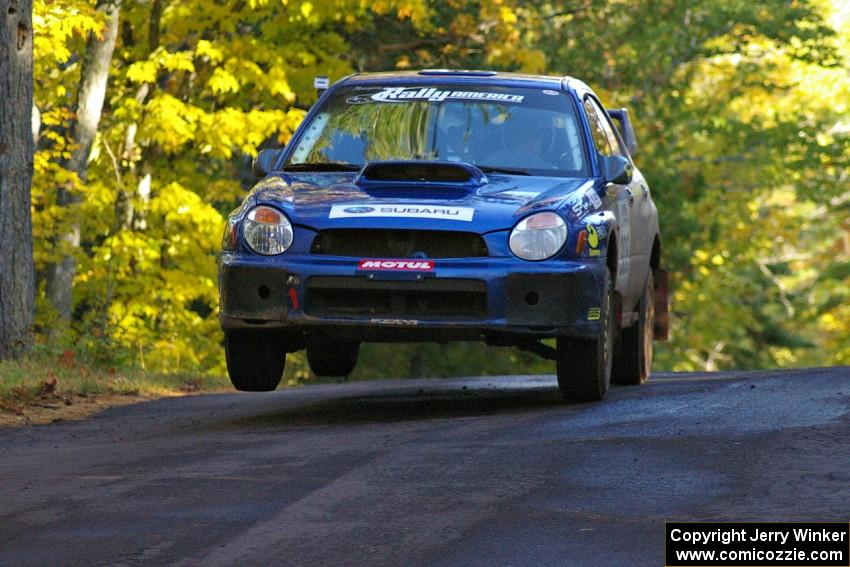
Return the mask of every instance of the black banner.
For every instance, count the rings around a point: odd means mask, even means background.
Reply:
[[[742,522],[738,523],[667,523],[665,527],[665,566],[670,567],[838,567],[850,567],[850,523],[752,523]]]

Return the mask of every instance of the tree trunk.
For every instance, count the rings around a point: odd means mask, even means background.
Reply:
[[[34,274],[30,192],[33,167],[33,158],[32,7],[31,0],[0,0],[0,360],[16,353],[30,345],[30,332],[34,315]]]
[[[137,194],[140,199],[142,205],[139,211],[130,210],[127,216],[128,222],[127,226],[143,231],[147,229],[146,216],[151,194],[152,173],[149,161],[152,151],[149,147],[139,152],[139,159],[141,176],[138,180]],[[148,57],[159,48],[160,31],[162,12],[162,5],[161,0],[153,0],[150,14],[148,30]],[[125,140],[125,146],[131,170],[136,175],[136,163],[132,155],[135,150],[135,138],[138,128],[138,123],[133,123],[129,126]],[[136,95],[136,100],[142,108],[146,99],[153,89],[153,85],[145,83],[139,89]],[[132,199],[128,197],[128,202],[132,208]]]
[[[160,37],[160,25],[162,13],[162,7],[161,0],[153,0],[149,22],[148,37],[148,45],[149,53],[151,53],[159,47]]]
[[[64,165],[68,170],[77,173],[82,182],[86,181],[88,161],[102,112],[111,61],[117,37],[121,0],[99,0],[97,9],[106,15],[106,26],[100,38],[93,34],[89,37],[82,66],[75,116],[70,127],[75,148],[70,158]],[[48,269],[46,286],[48,296],[62,318],[66,320],[71,319],[73,282],[76,270],[76,259],[73,253],[80,245],[80,223],[72,211],[72,221],[66,231],[57,238],[65,250],[59,261]],[[57,190],[57,204],[61,207],[75,207],[78,198],[64,187]]]

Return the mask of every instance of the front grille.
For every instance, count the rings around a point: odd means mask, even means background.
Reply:
[[[335,229],[322,231],[315,237],[311,249],[311,254],[367,258],[425,258],[434,259],[480,257],[488,255],[487,247],[482,237],[475,233],[447,231],[409,230],[355,229]]]
[[[305,310],[308,315],[320,317],[343,317],[400,318],[422,320],[449,318],[456,319],[481,319],[486,316],[487,296],[485,283],[479,280],[457,279],[427,279],[423,281],[374,281],[358,277],[313,277],[307,280]]]

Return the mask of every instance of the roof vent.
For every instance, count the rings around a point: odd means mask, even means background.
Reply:
[[[427,69],[418,71],[418,75],[433,76],[470,76],[485,77],[497,75],[497,72],[485,70],[460,70],[438,69]]]

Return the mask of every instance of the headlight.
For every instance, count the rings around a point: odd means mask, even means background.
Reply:
[[[285,252],[291,244],[293,239],[293,232],[292,225],[284,214],[270,207],[264,206],[258,206],[250,211],[243,222],[243,236],[247,244],[253,251],[263,255],[276,255]]]
[[[567,227],[563,219],[554,212],[541,212],[527,217],[517,224],[511,233],[509,241],[511,251],[517,256],[526,260],[543,260],[554,256],[563,246],[566,241],[568,233]]]

